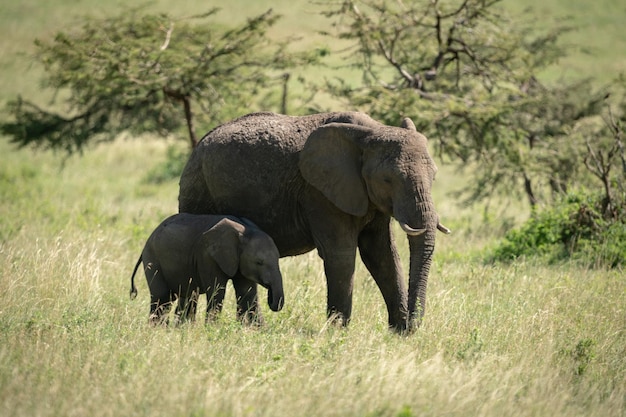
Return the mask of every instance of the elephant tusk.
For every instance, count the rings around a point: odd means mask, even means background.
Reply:
[[[440,223],[437,224],[437,229],[445,234],[450,234],[451,232],[451,230]]]
[[[407,235],[412,236],[418,236],[426,232],[426,229],[415,229],[406,224],[407,223],[400,222],[400,225],[402,229]]]

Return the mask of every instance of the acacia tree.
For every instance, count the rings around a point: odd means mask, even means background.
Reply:
[[[283,73],[292,66],[308,64],[316,60],[315,53],[288,53],[286,47],[288,40],[280,41],[270,40],[266,32],[280,18],[270,10],[251,18],[236,28],[226,28],[211,19],[219,10],[214,8],[205,14],[183,19],[175,19],[165,14],[140,14],[136,11],[101,20],[87,19],[78,32],[58,32],[51,41],[36,40],[37,58],[45,67],[44,87],[53,89],[59,93],[53,110],[42,108],[33,101],[18,98],[8,103],[8,112],[14,119],[1,125],[1,131],[21,146],[32,145],[63,149],[70,153],[82,149],[91,139],[111,140],[121,132],[167,134],[185,129],[192,147],[197,143],[196,124],[204,129],[246,108],[254,108],[254,97],[272,87],[280,88],[284,81]]]
[[[562,192],[580,176],[583,170],[580,153],[585,141],[576,141],[570,134],[584,119],[599,116],[604,102],[605,89],[593,90],[589,80],[547,86],[536,75],[564,55],[564,49],[559,46],[559,38],[568,28],[561,26],[548,28],[512,21],[498,6],[499,0],[344,0],[339,3],[333,2],[325,14],[332,22],[338,36],[350,42],[349,61],[362,75],[360,84],[354,85],[344,80],[328,82],[328,88],[336,97],[345,97],[351,103],[391,125],[407,115],[414,120],[418,129],[438,140],[439,153],[472,166],[476,177],[468,190],[468,200],[473,201],[486,197],[499,190],[516,191],[526,196],[532,207],[538,203],[542,189]]]
[[[603,125],[599,127],[595,126],[585,126],[581,128],[587,151],[583,158],[584,165],[594,178],[602,184],[603,193],[600,210],[604,219],[617,220],[625,214],[626,206],[626,152],[624,148],[623,139],[624,134],[623,127],[625,121],[618,118],[608,105]],[[621,109],[623,114],[626,109]]]

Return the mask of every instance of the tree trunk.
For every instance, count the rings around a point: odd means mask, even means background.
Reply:
[[[284,73],[283,76],[283,87],[281,105],[281,113],[283,114],[287,114],[288,108],[287,109],[288,95],[288,84],[290,77],[290,73]]]
[[[526,193],[528,197],[531,208],[535,207],[537,203],[537,200],[535,196],[532,188],[532,184],[530,178],[525,174],[527,173],[523,173],[524,179],[524,186]]]
[[[189,97],[185,96],[183,99],[184,108],[188,131],[190,141],[192,149],[196,147],[198,143],[194,128],[193,119],[193,115],[191,109],[191,103]]]
[[[164,86],[163,90],[164,94],[174,100],[179,101],[183,103],[185,118],[187,126],[189,138],[192,149],[197,146],[198,142],[195,132],[193,120],[193,114],[191,108],[191,101],[190,96],[176,90],[172,90]]]

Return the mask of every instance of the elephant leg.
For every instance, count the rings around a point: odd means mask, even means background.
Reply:
[[[166,283],[165,279],[160,272],[161,270],[159,264],[148,263],[146,269],[146,277],[151,296],[149,322],[154,325],[161,324],[167,324],[167,317],[170,310],[173,298],[173,295]]]
[[[263,320],[259,306],[257,292],[257,284],[244,278],[238,273],[232,279],[237,299],[237,317],[243,324],[248,324],[263,325]]]
[[[358,241],[361,259],[380,289],[386,304],[388,312],[389,326],[399,332],[407,331],[408,319],[407,289],[403,279],[402,266],[391,232],[391,226],[389,218],[383,215],[379,215],[360,233]]]
[[[155,325],[165,324],[166,326],[169,322],[168,315],[170,311],[172,304],[171,298],[172,300],[173,295],[169,295],[164,297],[153,297],[151,301],[150,310],[149,320],[150,324]],[[171,301],[162,301],[167,299]]]
[[[326,202],[324,207],[319,207],[319,200],[315,198],[310,207],[316,208],[308,210],[307,215],[312,228],[313,239],[319,255],[323,259],[327,286],[327,317],[333,321],[339,322],[345,326],[350,322],[352,306],[353,283],[358,233],[360,226],[354,217],[340,211],[330,202]]]
[[[356,248],[336,251],[331,254],[326,253],[321,255],[324,262],[324,268],[327,281],[327,315],[330,320],[334,322],[339,322],[345,326],[349,323],[351,315],[353,290],[353,278],[355,267]]]
[[[225,296],[226,288],[226,283],[217,283],[216,281],[216,285],[208,287],[206,291],[207,305],[205,320],[205,323],[207,323],[215,320],[221,311],[223,306],[223,301]]]
[[[193,322],[195,319],[197,307],[199,289],[195,289],[188,294],[180,295],[176,309],[177,323],[179,324],[189,320]]]

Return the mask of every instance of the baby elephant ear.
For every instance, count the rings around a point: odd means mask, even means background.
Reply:
[[[224,273],[229,277],[233,277],[239,269],[239,251],[240,237],[243,232],[243,226],[229,219],[224,218],[203,234],[206,247],[210,255]]]
[[[371,133],[371,129],[358,125],[338,123],[332,123],[320,127],[312,132],[300,153],[299,168],[304,179],[318,190],[336,206],[343,211],[354,216],[364,216],[368,210],[369,201],[366,186],[361,174],[361,151],[358,141],[362,138]]]

